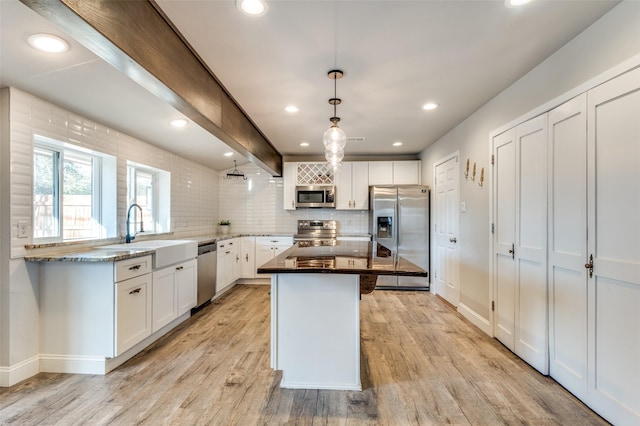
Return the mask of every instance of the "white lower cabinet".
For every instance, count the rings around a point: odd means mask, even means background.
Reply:
[[[151,335],[152,331],[151,316],[152,318],[152,303],[151,299],[152,293],[152,274],[147,274],[116,283],[116,320],[115,335],[116,347],[115,352],[116,356],[123,353],[147,337]]]
[[[67,370],[79,358],[83,359],[97,357],[114,358],[152,334],[152,292],[151,255],[114,262],[42,262],[41,267],[40,300],[41,314],[41,371],[56,372],[87,372],[81,369],[74,371]]]
[[[242,237],[240,245],[240,278],[246,279],[250,279],[255,278],[256,267],[255,264],[255,237]]]
[[[217,251],[217,269],[216,290],[216,294],[218,294],[234,283],[240,277],[240,259],[239,252],[240,238],[231,238],[233,239],[223,240],[218,242]]]
[[[153,294],[152,298],[153,314],[153,332],[157,331],[190,309],[195,306],[197,289],[196,282],[196,260],[194,259],[189,261],[167,267],[153,272]]]
[[[148,255],[115,262],[45,262],[41,264],[40,300],[41,324],[41,372],[104,374],[135,354],[129,350],[146,340],[151,343],[153,334],[190,310],[196,304],[197,282],[197,264],[195,258],[152,272],[152,256]]]
[[[197,298],[197,261],[194,259],[176,267],[176,287],[178,311],[178,316],[179,316],[191,310],[190,309],[196,306]]]
[[[280,236],[278,237],[271,236],[267,237],[255,237],[255,265],[256,269],[286,250],[293,245],[293,237],[289,236]],[[256,278],[270,278],[270,274],[256,274]]]

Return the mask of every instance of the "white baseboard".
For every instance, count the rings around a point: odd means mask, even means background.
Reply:
[[[106,358],[102,357],[75,356],[69,355],[44,354],[40,354],[40,372],[58,373],[87,374],[103,375],[107,372],[105,370]]]
[[[0,387],[10,387],[39,373],[40,371],[40,359],[39,354],[10,367],[0,367]]]
[[[493,337],[490,321],[480,315],[476,312],[470,309],[469,307],[462,303],[459,303],[457,309],[459,313],[476,326],[488,335]]]

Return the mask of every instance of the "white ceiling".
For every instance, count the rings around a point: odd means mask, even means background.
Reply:
[[[333,81],[327,78],[327,72],[336,66],[346,74],[337,84],[337,96],[343,100],[336,112],[348,137],[367,137],[365,142],[348,142],[346,149],[347,156],[416,155],[615,6],[614,0],[535,1],[521,8],[507,8],[502,0],[488,1],[318,0],[314,1],[270,0],[268,13],[260,18],[245,16],[238,11],[233,0],[155,0],[159,6],[271,142],[284,155],[323,155],[321,136],[328,127],[333,110],[327,101],[333,94]],[[26,45],[26,37],[34,31],[62,34],[44,19],[15,0],[0,0],[0,86],[14,86],[220,171],[231,166],[231,160],[220,155],[229,148],[194,124],[179,131],[168,129],[166,122],[179,114],[70,39],[72,50],[60,57],[39,54]],[[436,111],[423,111],[420,106],[429,100],[441,104]],[[295,114],[285,113],[284,107],[292,103],[301,110]],[[303,140],[311,144],[307,149],[299,146]],[[391,147],[396,140],[404,143],[401,147]]]

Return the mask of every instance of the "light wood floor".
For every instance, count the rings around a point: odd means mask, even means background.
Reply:
[[[121,425],[144,424],[152,425],[357,424],[395,425],[463,424],[482,425],[510,424],[581,425],[606,423],[551,379],[540,375],[493,339],[486,336],[430,292],[375,291],[362,297],[361,304],[362,362],[363,392],[279,389],[280,374],[269,369],[269,287],[238,286],[125,364],[106,376],[96,376],[42,373],[13,387],[0,390],[0,424],[93,425],[106,424]]]

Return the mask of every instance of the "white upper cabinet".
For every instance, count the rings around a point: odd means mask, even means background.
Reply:
[[[369,162],[369,185],[390,185],[421,184],[421,160],[411,160],[409,161],[383,161]]]
[[[283,165],[283,188],[284,192],[283,197],[283,206],[285,210],[295,210],[295,190],[297,179],[297,163],[289,162],[284,162]]]
[[[365,162],[344,162],[336,172],[335,178],[336,180],[336,209],[341,210],[368,210],[368,193],[369,171],[369,163]]]
[[[374,162],[368,162],[369,174],[369,185],[382,185],[393,184],[393,162],[389,161],[378,161]]]
[[[413,161],[393,161],[393,184],[400,185],[408,184],[413,185],[421,184],[421,160],[417,160]]]

